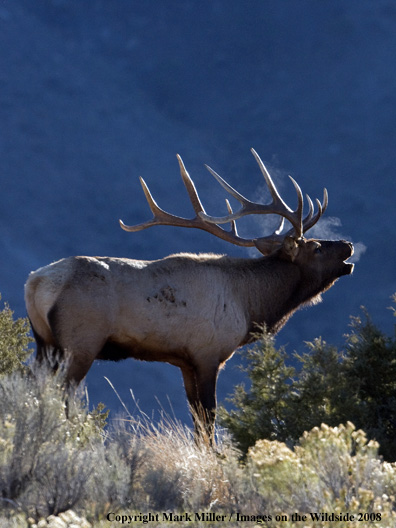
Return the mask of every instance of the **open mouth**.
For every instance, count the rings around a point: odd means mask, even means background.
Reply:
[[[354,263],[347,262],[349,258],[351,258],[354,253],[354,248],[352,244],[350,243],[348,243],[350,250],[348,257],[343,261],[343,270],[344,274],[351,274],[353,271],[354,267]]]
[[[345,275],[350,274],[352,273],[354,268],[354,264],[352,263],[344,262],[343,265],[343,270]]]

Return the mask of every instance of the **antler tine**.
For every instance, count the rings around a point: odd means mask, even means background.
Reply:
[[[122,229],[128,232],[136,232],[144,229],[153,225],[158,225],[160,222],[160,218],[167,214],[167,213],[160,208],[153,197],[144,179],[141,176],[139,179],[145,195],[147,201],[152,212],[154,216],[151,220],[145,222],[134,226],[127,226],[120,218],[119,222]]]
[[[328,193],[326,188],[324,188],[323,196],[323,200],[322,204],[317,198],[316,201],[318,209],[318,210],[316,214],[310,218],[305,219],[303,223],[303,231],[305,232],[312,228],[317,222],[319,220],[326,210],[328,205]]]
[[[280,235],[282,232],[284,227],[284,223],[285,219],[282,217],[280,221],[279,227],[273,232],[277,235]]]
[[[234,235],[238,236],[236,224],[235,220],[232,220],[231,223],[231,231]],[[229,214],[233,214],[233,211],[230,203],[228,199],[224,200],[226,201],[227,211],[228,209]]]
[[[307,230],[307,226],[313,215],[314,211],[314,206],[312,201],[309,195],[307,193],[306,196],[309,208],[307,216],[303,219],[302,223],[302,227],[303,233]]]
[[[254,156],[265,179],[269,189],[274,202],[275,203],[280,202],[285,208],[285,209],[291,212],[292,211],[283,200],[279,194],[273,181],[270,175],[261,159],[255,150],[252,147],[251,151]],[[301,209],[302,211],[303,203],[303,197],[301,189],[295,180],[290,176],[289,176],[296,190],[298,198],[298,206],[297,211]]]
[[[182,159],[178,154],[177,156],[183,181],[188,193],[195,212],[198,218],[202,220],[200,213],[206,214],[203,206],[201,202],[196,189],[193,181],[189,175],[186,169]],[[231,232],[237,237],[238,237],[236,225],[235,221],[231,221]],[[230,204],[226,198],[226,203],[229,214],[234,214]],[[224,185],[228,185],[218,174],[217,176],[223,181]],[[239,194],[236,190],[233,189],[234,193]],[[221,227],[221,231],[224,231]],[[229,186],[231,189],[233,188]],[[210,228],[208,225],[209,230]]]
[[[201,212],[205,212],[204,208],[201,202],[196,189],[193,181],[189,175],[186,169],[183,161],[180,155],[178,153],[176,156],[178,161],[181,175],[182,179],[187,191],[194,210],[197,215]]]
[[[212,168],[205,164],[205,167],[227,192],[228,192],[241,203],[247,207],[251,204],[254,205],[253,203],[237,191],[229,184],[215,171]],[[235,213],[238,214],[240,213]]]

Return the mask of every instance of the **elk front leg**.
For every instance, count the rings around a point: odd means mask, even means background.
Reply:
[[[216,387],[219,367],[216,368],[209,371],[198,373],[197,379],[198,381],[198,387],[199,407],[204,429],[204,433],[208,440],[210,445],[214,446],[214,432],[216,413],[216,408],[217,404],[216,397]]]
[[[186,394],[190,409],[192,417],[196,439],[198,438],[199,434],[198,412],[199,404],[198,390],[196,374],[195,370],[192,366],[186,365],[181,368]]]
[[[200,370],[190,366],[184,366],[182,370],[185,388],[192,415],[196,440],[200,439],[211,445],[214,445],[214,427],[216,411],[216,385],[218,373],[218,368]]]

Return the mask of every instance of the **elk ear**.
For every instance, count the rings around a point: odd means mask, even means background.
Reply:
[[[299,245],[297,240],[290,236],[287,236],[284,240],[283,245],[283,249],[285,253],[291,260],[293,262],[297,256],[299,252]]]

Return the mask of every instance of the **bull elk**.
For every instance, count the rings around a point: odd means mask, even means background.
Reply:
[[[299,307],[321,301],[320,295],[334,284],[339,277],[353,273],[353,264],[345,261],[354,253],[352,244],[345,241],[326,241],[304,238],[304,234],[315,225],[326,209],[328,201],[326,188],[322,203],[316,199],[317,211],[308,195],[308,214],[303,218],[303,195],[297,183],[290,177],[297,193],[298,203],[296,210],[292,210],[282,199],[263,163],[253,148],[253,153],[273,198],[270,204],[254,203],[236,191],[212,169],[207,167],[216,180],[241,204],[240,211],[233,212],[227,199],[228,215],[221,217],[207,215],[181,157],[177,156],[183,181],[195,212],[194,218],[187,219],[169,214],[157,205],[143,179],[141,183],[153,215],[152,219],[136,226],[119,225],[127,232],[136,232],[158,224],[202,229],[237,246],[256,247],[263,256],[256,258],[235,258],[214,254],[175,254],[153,262],[120,258],[79,256],[66,258],[41,268],[30,274],[25,287],[26,306],[36,340],[38,360],[48,360],[56,354],[69,353],[67,381],[78,383],[84,378],[95,359],[115,361],[128,358],[169,363],[181,369],[188,401],[193,414],[196,431],[204,430],[212,442],[216,408],[216,383],[219,370],[238,348],[251,341],[258,325],[265,325],[270,332],[276,333]],[[281,218],[280,227],[269,236],[248,239],[238,236],[235,221],[245,215],[275,214]],[[284,219],[292,225],[288,231],[284,230]],[[230,230],[222,228],[222,224],[231,224]]]

